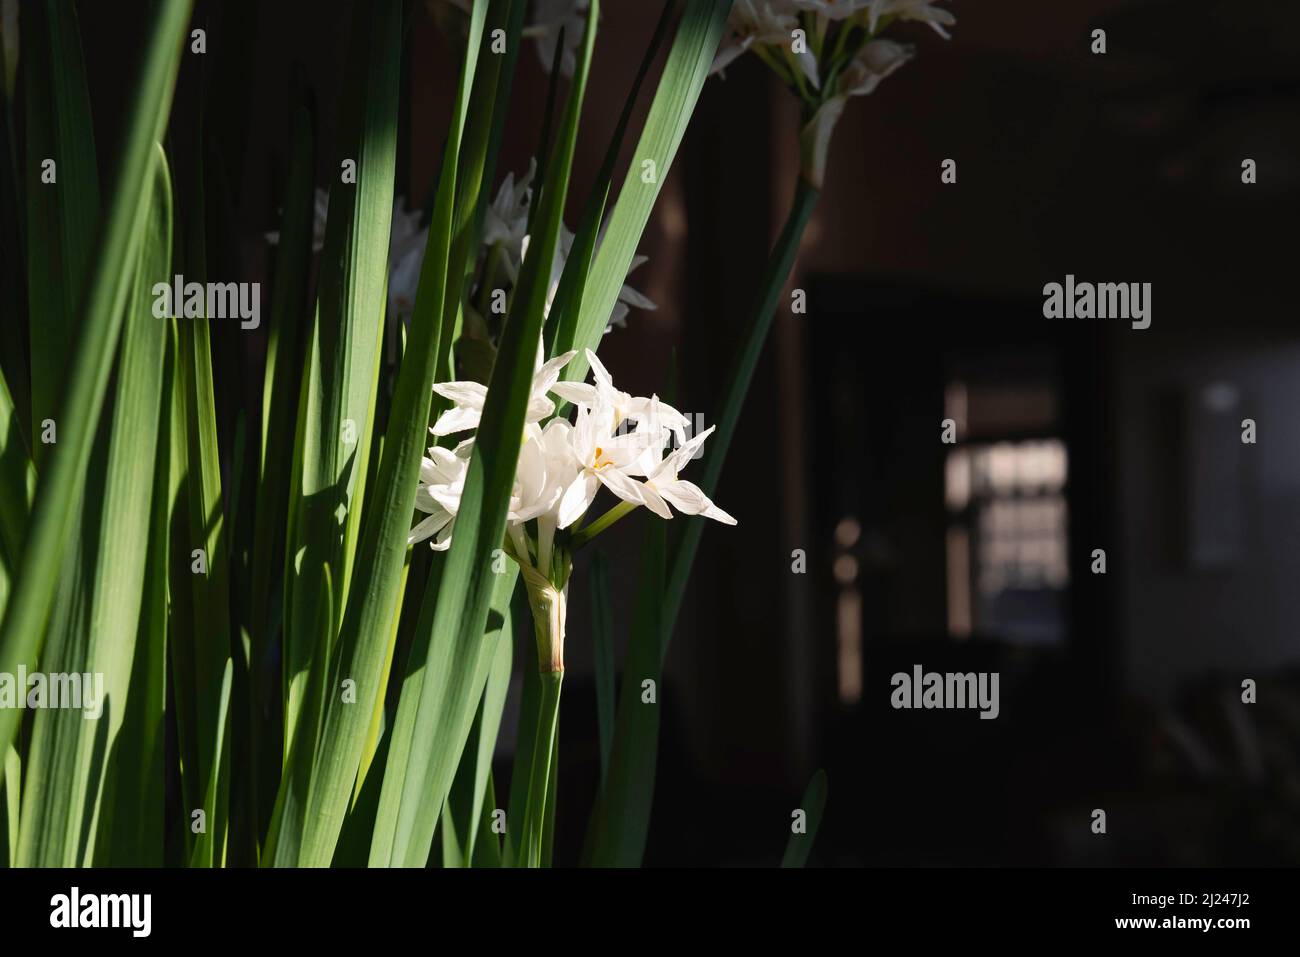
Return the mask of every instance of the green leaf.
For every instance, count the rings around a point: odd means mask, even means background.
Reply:
[[[589,367],[583,349],[597,350],[660,189],[668,173],[715,56],[732,0],[692,0],[686,7],[629,168],[583,290],[572,347],[581,351],[564,369],[565,380],[582,381]],[[564,351],[563,341],[556,351]]]
[[[325,667],[315,667],[308,674],[308,680],[303,692],[304,720],[290,746],[272,814],[272,821],[263,854],[263,862],[275,866],[291,866],[300,855],[304,811],[310,792],[312,761],[317,745],[315,738],[307,734],[307,729],[315,727],[327,700],[341,698],[341,687],[326,687],[329,673]],[[321,580],[317,593],[322,597],[315,609],[315,627],[323,644],[333,626],[332,615],[334,589],[331,566],[325,563],[319,570]]]
[[[147,561],[134,661],[118,753],[110,758],[109,790],[102,803],[104,809],[96,865],[161,866],[164,862],[165,715],[167,676],[167,610],[171,450],[171,403],[167,401],[160,406]],[[170,323],[164,326],[164,360],[162,396],[172,396],[175,372]]]
[[[531,768],[533,743],[535,739],[541,695],[539,673],[536,667],[526,667],[522,671],[520,701],[507,799],[507,826],[503,841],[502,853],[504,866],[514,866],[519,850],[518,836],[522,834],[519,828],[510,826],[510,822],[523,822]],[[531,619],[531,607],[520,590],[512,619],[515,633],[513,639],[524,661],[531,662],[537,654],[534,626]]]
[[[347,600],[364,499],[364,478],[368,465],[386,298],[396,152],[398,87],[401,58],[401,4],[391,0],[354,7],[352,56],[344,89],[339,148],[332,162],[329,212],[319,272],[316,319],[307,346],[305,401],[299,411],[304,421],[298,506],[291,548],[299,578],[291,580],[291,615],[284,658],[289,695],[286,707],[286,735],[295,735],[308,671],[314,667],[327,668],[339,610]],[[313,609],[318,602],[319,567],[327,562],[335,570],[336,606],[325,644],[316,647]],[[344,181],[347,164],[355,166],[355,182]],[[316,726],[303,729],[308,740],[315,740]]]
[[[75,8],[71,0],[52,0],[23,7],[24,42],[22,64],[25,91],[26,155],[23,188],[27,200],[28,280],[33,435],[41,435],[43,421],[55,421],[59,433],[64,432],[59,397],[65,391],[68,343],[76,341],[81,324],[78,307],[92,251],[100,203],[93,124]],[[35,449],[37,465],[43,465],[49,447],[39,442]],[[134,215],[134,203],[123,215]]]
[[[29,514],[36,484],[36,471],[23,441],[18,409],[13,400],[4,376],[0,373],[0,562],[10,575],[17,557],[21,555],[26,534]],[[0,599],[0,615],[4,614],[4,602]]]
[[[150,546],[153,488],[164,373],[165,325],[152,315],[152,287],[155,281],[170,274],[172,231],[171,186],[166,157],[159,145],[155,152],[153,181],[128,317],[123,331],[106,473],[101,498],[86,513],[96,515],[101,527],[93,581],[87,657],[83,673],[103,676],[102,717],[96,722],[83,721],[74,760],[73,807],[77,817],[68,822],[70,838],[84,823],[89,843],[79,852],[81,865],[94,862],[94,838],[102,808],[104,781],[117,763],[103,760],[103,753],[120,760],[123,746],[134,750],[139,741],[119,741],[131,683]]]
[[[588,585],[592,604],[592,630],[602,784],[607,776],[614,731],[615,708],[614,626],[607,559],[602,551],[596,550],[591,557]]]
[[[368,504],[356,566],[357,578],[350,590],[338,641],[338,655],[333,674],[356,680],[357,705],[344,705],[333,696],[328,700],[310,787],[299,863],[303,866],[328,866],[332,859],[360,765],[376,698],[384,693],[380,680],[393,617],[401,590],[401,573],[424,445],[441,331],[444,327],[458,152],[474,71],[475,57],[465,58],[411,322],[411,337],[400,369],[374,497]],[[481,43],[486,0],[477,0],[471,17],[469,50]],[[453,314],[459,292],[452,292]]]
[[[544,331],[545,344],[548,358],[575,348],[578,320],[594,252],[616,165],[639,93],[667,33],[675,5],[673,0],[666,0],[655,31],[648,46],[585,207],[558,285]]]
[[[489,774],[486,784],[485,798],[480,818],[479,835],[474,851],[473,866],[481,868],[500,868],[503,864],[503,849],[501,837],[494,831],[495,817],[497,809],[495,786],[493,776]]]
[[[811,779],[803,795],[799,809],[803,811],[805,816],[805,833],[791,833],[781,864],[782,868],[799,868],[804,867],[812,849],[823,815],[827,797],[828,783],[825,770],[818,770]]]
[[[5,819],[7,846],[6,866],[17,867],[18,838],[20,827],[20,819],[22,763],[19,753],[12,745],[6,745],[4,758],[5,782],[3,786],[5,797]]]
[[[444,867],[466,867],[474,860],[502,715],[511,678],[513,651],[510,601],[514,588],[497,589],[484,642],[492,650],[487,678],[467,744],[463,752],[453,785],[443,810],[441,825]],[[501,853],[498,841],[497,856]]]
[[[530,771],[521,838],[516,863],[520,866],[536,868],[549,863],[550,840],[548,832],[553,834],[555,778],[559,717],[560,695],[564,671],[547,671],[539,674],[540,699],[531,752]]]
[[[480,44],[473,92],[458,163],[456,213],[450,262],[461,267],[459,293],[467,296],[490,196],[486,186],[491,184],[508,109],[526,3],[522,0],[498,0],[489,4],[484,31],[490,38],[498,29],[504,33],[505,53],[497,53],[492,43]],[[450,361],[452,347],[467,375],[485,383],[490,370],[491,343],[483,338],[485,331],[472,322],[461,325],[456,341],[445,335],[440,338],[438,373],[439,379],[453,378]],[[445,400],[435,395],[433,407],[434,417],[445,407]]]
[[[25,204],[20,200],[22,176],[16,139],[15,107],[10,86],[0,96],[0,314],[12,319],[0,324],[0,379],[6,380],[18,419],[19,435],[30,448],[30,430],[29,335],[26,304],[26,253]],[[5,35],[4,15],[0,15],[0,60],[6,60],[2,67],[8,80],[12,81],[16,64],[6,59],[4,49],[12,44],[11,54],[16,55],[17,36]],[[11,0],[0,0],[0,9],[18,13]],[[11,25],[16,30],[16,15]]]
[[[64,388],[64,397],[58,416],[58,442],[39,483],[26,544],[0,634],[0,671],[15,673],[19,666],[34,666],[76,514],[69,506],[83,481],[118,340],[135,244],[133,233],[150,174],[153,146],[167,118],[190,3],[179,0],[161,5],[150,27],[141,57],[139,78],[128,97],[121,150],[80,303],[83,322]],[[0,712],[0,747],[12,743],[21,712],[9,708]]]
[[[453,538],[441,579],[439,597],[428,628],[417,632],[399,704],[370,861],[377,865],[422,866],[428,856],[436,824],[469,731],[477,701],[475,685],[494,580],[494,552],[500,554],[536,354],[541,337],[550,268],[556,248],[594,36],[599,3],[593,0],[588,11],[584,42],[535,222],[536,252],[525,260],[499,347],[458,510]]]
[[[226,733],[229,723],[229,707],[233,669],[233,662],[227,658],[222,677],[218,710],[212,729],[215,735],[211,753],[219,757],[210,764],[208,782],[202,807],[207,817],[204,830],[197,836],[189,863],[191,867],[216,867],[224,865],[225,853],[225,808],[228,798],[229,783],[222,771],[229,759],[229,741]],[[189,823],[192,830],[195,825],[191,810]]]
[[[194,749],[191,761],[181,765],[189,809],[205,808],[206,832],[195,836],[191,859],[203,866],[223,866],[226,858],[230,784],[228,719],[230,691],[222,688],[232,665],[233,638],[230,595],[231,549],[227,533],[212,356],[212,317],[176,318],[178,362],[173,401],[173,434],[180,447],[173,452],[184,456],[183,498],[175,504],[182,512],[173,529],[172,547],[180,551],[179,577],[171,583],[173,600],[178,591],[187,591],[190,620],[173,633],[173,675],[188,688],[184,699],[177,695],[178,722]],[[178,191],[190,206],[177,271],[199,282],[207,276],[205,183],[202,152],[195,148],[188,188]]]
[[[653,797],[661,700],[661,607],[666,547],[666,527],[663,521],[648,520],[634,607],[634,616],[623,673],[613,743],[608,770],[589,823],[584,850],[584,860],[593,866],[639,866],[644,852]],[[648,681],[654,682],[655,703],[643,701]]]
[[[271,608],[285,565],[285,548],[292,470],[294,446],[283,439],[294,431],[304,338],[301,331],[311,318],[307,302],[314,210],[315,131],[311,111],[303,105],[294,112],[291,134],[291,160],[271,295],[267,340],[253,553],[251,626],[254,699],[270,703],[273,689],[266,686],[267,662],[279,623],[279,608]]]

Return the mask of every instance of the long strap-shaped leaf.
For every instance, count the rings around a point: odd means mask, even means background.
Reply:
[[[465,58],[411,321],[411,335],[399,374],[376,487],[366,515],[352,583],[338,640],[338,663],[326,702],[323,722],[310,785],[299,863],[304,866],[328,866],[332,859],[361,762],[375,702],[383,692],[381,676],[401,582],[401,572],[423,450],[446,301],[458,152],[477,58],[472,53]],[[476,0],[470,21],[468,50],[476,52],[482,40],[487,0]],[[342,680],[355,681],[356,704],[343,703],[337,691]]]
[[[182,765],[182,777],[190,815],[201,809],[205,817],[203,831],[189,831],[201,853],[191,854],[191,866],[222,866],[227,849],[229,776],[228,693],[224,688],[233,650],[230,593],[231,547],[226,525],[227,503],[222,480],[212,348],[212,316],[176,318],[178,363],[173,398],[174,426],[185,448],[174,450],[185,464],[178,527],[184,536],[171,544],[181,552],[182,571],[173,591],[189,590],[191,617],[172,642],[178,686],[182,667],[189,668],[189,695],[177,697],[177,715],[185,736],[194,741],[193,758]],[[208,270],[205,159],[196,142],[189,181],[177,193],[190,201],[176,271],[205,281]],[[201,113],[194,133],[204,127]],[[178,220],[184,220],[182,206],[178,202]],[[195,549],[202,549],[202,559],[195,559]]]
[[[543,322],[547,288],[566,196],[580,112],[593,46],[599,3],[593,0],[588,10],[583,43],[561,131],[542,191],[530,253],[525,261],[497,355],[457,515],[452,544],[441,578],[437,603],[429,628],[417,631],[395,723],[370,858],[371,865],[423,866],[427,860],[434,832],[477,706],[476,686],[484,653],[483,634],[496,577],[493,557],[499,557]]]
[[[490,615],[485,642],[491,650],[484,656],[488,662],[487,674],[474,722],[441,817],[440,830],[443,867],[469,867],[474,859],[476,846],[481,837],[481,823],[497,739],[511,676],[514,643],[509,604],[517,574],[508,572],[498,578],[497,599],[493,604],[501,606],[499,616]],[[491,839],[496,842],[496,857],[500,855],[500,839],[493,835]]]
[[[77,742],[73,804],[78,816],[67,824],[70,839],[83,824],[88,828],[78,864],[93,864],[95,833],[101,811],[104,783],[123,759],[122,750],[138,747],[138,741],[119,741],[130,686],[150,542],[151,506],[163,382],[166,325],[151,314],[151,291],[154,281],[169,274],[171,250],[171,188],[166,156],[157,146],[153,166],[155,171],[136,274],[135,290],[122,339],[108,459],[108,470],[97,512],[101,528],[92,597],[86,673],[103,676],[101,729],[85,721]]]
[[[544,336],[548,358],[574,348],[581,303],[607,202],[615,168],[639,93],[668,31],[676,4],[671,0],[665,0],[659,21],[646,50],[584,210],[559,282],[547,319]]]
[[[191,11],[188,0],[160,3],[142,55],[140,75],[130,98],[123,143],[82,300],[83,324],[59,416],[58,443],[38,487],[28,538],[13,594],[0,631],[0,672],[16,672],[19,666],[34,667],[73,518],[68,504],[84,474],[120,331],[124,299],[131,280],[132,228],[150,175],[152,143],[159,138],[168,114],[184,32]],[[13,740],[21,712],[15,709],[0,710],[0,749]]]
[[[264,686],[275,629],[271,610],[284,563],[286,517],[293,448],[284,438],[294,434],[304,336],[301,331],[311,314],[306,302],[311,255],[315,157],[313,113],[304,105],[294,112],[291,129],[291,160],[271,297],[262,409],[262,422],[252,566],[251,620],[253,679],[256,700],[264,701],[273,689]]]
[[[95,865],[160,866],[164,860],[164,817],[167,659],[167,610],[171,452],[171,401],[164,401],[160,408],[147,560],[137,639],[125,717],[118,739],[125,743],[112,760],[112,771],[104,797]],[[169,398],[174,391],[175,351],[170,344],[170,324],[165,325],[162,395]]]
[[[36,473],[27,449],[22,439],[22,428],[18,418],[19,410],[12,397],[5,377],[0,372],[0,564],[4,565],[6,577],[11,576],[17,559],[21,554],[27,528],[29,513],[36,484]],[[4,610],[4,601],[0,598],[0,617]]]
[[[40,435],[45,421],[57,422],[58,400],[65,387],[67,345],[74,339],[82,321],[76,310],[90,258],[100,201],[93,127],[76,13],[72,0],[52,0],[24,7],[22,66],[25,95],[26,151],[25,181],[19,189],[27,198],[28,277],[33,435]],[[39,442],[34,449],[36,461],[43,466],[49,447]]]
[[[395,164],[401,40],[401,4],[395,0],[356,5],[352,25],[354,41],[344,99],[341,142],[331,171],[330,206],[321,261],[316,318],[307,352],[300,501],[292,553],[297,557],[299,578],[291,590],[291,618],[286,640],[285,668],[290,691],[286,709],[286,732],[295,734],[307,672],[312,667],[328,669],[330,642],[315,648],[315,612],[321,565],[331,564],[338,603],[345,603],[362,509],[384,317]],[[309,713],[306,733],[314,739],[317,717]]]
[[[272,827],[277,839],[269,859],[280,864],[293,863],[298,852],[325,698],[332,693],[329,680],[341,608],[345,605],[365,492],[385,308],[395,160],[401,41],[401,3],[393,0],[355,7],[352,23],[354,34],[341,120],[342,136],[336,159],[315,316],[305,358],[294,467],[297,478],[287,570],[284,647],[286,761]],[[334,601],[321,618],[323,569],[329,566]],[[305,247],[310,233],[297,238]]]
[[[732,0],[689,0],[669,55],[626,178],[617,199],[581,297],[581,305],[571,348],[596,351],[650,214],[688,124],[719,45]],[[582,350],[564,370],[565,380],[582,381],[589,367]]]
[[[574,342],[596,348],[667,168],[672,161],[714,57],[732,0],[692,0],[684,15],[626,181],[616,203],[607,231],[592,268],[588,292],[584,294]],[[604,781],[590,820],[584,850],[584,861],[601,865],[634,866],[640,864],[648,831],[653,794],[660,705],[642,702],[642,681],[660,683],[664,624],[660,605],[666,544],[663,534],[650,532],[643,555],[645,567],[637,596],[637,614],[630,640]],[[579,355],[565,370],[566,379],[585,375],[586,364],[578,365]]]

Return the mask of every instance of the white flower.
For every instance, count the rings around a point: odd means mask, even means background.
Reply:
[[[538,56],[544,70],[550,72],[555,58],[556,48],[563,30],[563,51],[560,58],[560,73],[566,77],[572,77],[576,69],[576,52],[584,33],[588,0],[536,0],[534,7],[535,22],[524,29],[525,35],[535,38]]]
[[[580,407],[570,437],[570,452],[580,471],[565,491],[559,506],[558,528],[567,528],[584,515],[602,485],[623,500],[638,505],[649,505],[641,484],[630,476],[629,471],[634,468],[645,450],[645,435],[635,432],[617,433],[610,424],[612,409],[601,404],[591,409]],[[662,517],[672,518],[670,512]]]
[[[657,494],[684,514],[699,515],[731,525],[737,525],[736,519],[716,506],[699,487],[678,477],[679,472],[696,454],[715,427],[711,426],[668,455],[645,477],[644,488],[649,498],[649,493]]]
[[[563,493],[576,477],[578,470],[575,460],[570,453],[572,428],[567,420],[556,417],[543,428],[535,424],[526,427],[525,440],[521,450],[510,506],[508,521],[522,523],[556,511]]]
[[[419,485],[416,493],[415,508],[428,516],[409,531],[407,544],[411,545],[431,537],[430,547],[439,552],[450,547],[452,528],[460,502],[473,441],[467,440],[451,450],[434,446],[428,449],[429,457],[422,459]]]
[[[901,20],[912,20],[925,22],[944,39],[951,39],[944,27],[956,24],[956,18],[950,11],[934,6],[940,0],[869,0],[864,6],[868,9],[868,28],[874,35],[880,18],[894,16]]]
[[[832,103],[836,95],[867,95],[897,64],[885,71],[883,63],[861,63],[861,51],[852,63],[845,64],[839,59],[819,64],[816,57],[806,45],[798,54],[793,53],[792,33],[796,28],[809,27],[822,37],[828,48],[840,49],[824,36],[833,22],[840,31],[864,25],[874,41],[883,21],[912,20],[924,22],[947,40],[949,35],[945,27],[955,24],[957,18],[949,11],[936,5],[943,0],[736,0],[728,21],[727,30],[710,72],[716,74],[751,47],[767,47],[768,60],[795,61],[816,90],[821,90],[820,76],[823,70],[834,71],[840,68],[858,73],[861,78],[846,91],[842,78],[829,98],[804,96],[811,106],[830,106],[826,116],[838,115],[844,103]],[[855,17],[854,23],[842,23]]]
[[[806,10],[820,15],[832,21],[847,19],[862,10],[871,6],[873,0],[803,0],[801,6]]]
[[[882,80],[894,72],[912,57],[914,48],[885,38],[867,42],[843,70],[836,83],[836,94],[825,100],[801,132],[801,144],[803,171],[813,185],[821,188],[831,136],[849,98],[868,95],[873,92]]]
[[[552,390],[554,394],[589,412],[597,412],[611,419],[607,426],[611,433],[626,420],[638,421],[646,417],[650,409],[652,398],[636,397],[615,388],[610,374],[591,350],[586,350],[585,354],[595,380],[594,384],[567,382],[557,382]],[[682,443],[688,421],[684,415],[665,403],[657,403],[660,420]]]
[[[616,327],[621,328],[626,328],[626,319],[631,307],[649,311],[657,310],[657,305],[647,297],[625,283],[621,288],[604,332],[606,334]],[[628,276],[641,265],[648,261],[648,257],[638,254],[633,257],[628,270]]]
[[[624,503],[645,507],[666,520],[674,517],[670,505],[681,512],[735,525],[735,519],[717,507],[697,486],[680,478],[678,473],[697,453],[712,429],[683,443],[684,416],[654,397],[633,397],[615,388],[608,372],[591,351],[587,353],[596,384],[557,383],[559,372],[575,353],[567,353],[542,364],[540,350],[508,505],[506,528],[513,554],[521,565],[545,577],[552,573],[556,532],[576,525],[586,514],[603,486]],[[415,507],[426,516],[409,532],[409,544],[431,538],[431,548],[448,549],[475,440],[471,437],[450,451],[434,446],[422,463]],[[456,403],[430,431],[440,435],[477,427],[488,390],[476,382],[454,382],[435,387]],[[538,423],[555,408],[547,392],[573,400],[578,407],[574,424],[556,417],[543,426]],[[674,432],[679,437],[678,449],[665,453]],[[567,576],[567,558],[556,573]],[[529,534],[530,523],[535,524],[535,539]]]
[[[509,282],[516,283],[523,250],[526,246],[528,221],[532,193],[531,184],[536,172],[536,160],[531,158],[528,172],[516,183],[513,172],[507,174],[486,212],[481,240],[482,246],[488,250],[499,245],[503,255],[503,263]]]
[[[728,19],[724,36],[709,73],[719,73],[734,60],[755,44],[789,48],[793,30],[800,26],[796,15],[807,5],[801,0],[736,0]],[[815,59],[812,65],[815,72]]]
[[[494,247],[501,251],[501,264],[510,283],[516,283],[521,265],[529,249],[530,238],[527,233],[532,191],[531,185],[536,173],[536,162],[533,158],[526,174],[516,183],[513,173],[507,175],[487,211],[482,237],[482,246],[489,255]],[[544,309],[548,316],[575,238],[561,222],[551,267]],[[605,330],[606,334],[615,327],[625,327],[630,307],[650,311],[657,309],[656,303],[625,283],[621,288]],[[628,275],[649,259],[637,254],[629,265]]]
[[[837,88],[840,96],[863,96],[871,94],[881,82],[911,59],[915,51],[913,46],[886,39],[878,39],[866,43],[842,73],[838,81]]]
[[[446,436],[478,427],[487,394],[487,387],[478,382],[468,381],[454,381],[435,385],[433,391],[453,402],[453,406],[440,415],[430,431],[436,436]],[[536,423],[555,411],[554,403],[547,395],[557,381],[561,369],[577,354],[575,350],[563,354],[537,367],[534,374],[525,419],[526,424]]]

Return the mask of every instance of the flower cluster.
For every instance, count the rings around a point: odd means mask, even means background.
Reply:
[[[520,268],[529,246],[528,226],[536,164],[531,160],[528,172],[517,180],[513,173],[507,174],[486,212],[476,265],[478,310],[472,302],[466,304],[467,315],[482,330],[487,330],[482,315],[493,290],[509,291],[517,281]],[[408,320],[412,314],[428,235],[428,225],[421,225],[422,210],[409,208],[405,197],[396,197],[393,206],[389,256],[388,316],[390,325]],[[657,309],[655,302],[629,286],[623,285],[604,331],[624,326],[631,307],[649,311]],[[546,299],[547,313],[555,294],[575,236],[561,223]],[[312,250],[318,253],[323,249],[329,202],[327,190],[315,189]],[[648,260],[646,256],[636,255],[629,266],[629,274]],[[266,232],[265,237],[273,246],[279,242],[279,231]]]
[[[516,181],[513,173],[507,174],[486,212],[481,243],[481,262],[478,285],[479,289],[492,289],[501,281],[511,286],[517,282],[519,271],[529,246],[528,224],[532,199],[532,184],[536,174],[536,160],[530,160],[528,172]],[[626,326],[626,317],[631,307],[651,311],[657,308],[656,304],[643,294],[625,284],[621,289],[605,331]],[[551,270],[545,307],[548,314],[574,240],[574,234],[561,223]],[[629,274],[647,261],[647,257],[638,255],[633,257],[628,270]]]
[[[716,506],[697,486],[678,477],[685,464],[698,453],[713,428],[687,438],[687,418],[655,396],[637,398],[616,388],[610,375],[592,351],[586,351],[594,383],[559,382],[559,374],[577,352],[568,352],[538,366],[533,377],[507,520],[510,553],[521,565],[553,577],[556,534],[574,529],[603,487],[621,501],[615,508],[628,511],[642,505],[664,519],[673,518],[672,509],[734,525],[736,520]],[[474,441],[471,437],[450,449],[434,445],[423,461],[415,507],[426,516],[409,533],[410,544],[428,539],[436,551],[449,547]],[[478,382],[452,382],[434,386],[436,392],[454,404],[437,419],[430,432],[439,437],[457,435],[478,427],[488,390]],[[553,396],[571,402],[576,410],[573,422],[557,415]]]
[[[913,57],[914,47],[879,36],[892,22],[912,20],[926,23],[945,39],[949,36],[945,28],[956,23],[953,13],[936,5],[942,0],[736,0],[728,21],[726,33],[711,70],[718,74],[746,51],[751,51],[771,67],[803,101],[807,120],[802,135],[804,173],[815,186],[821,187],[830,135],[849,98],[872,94],[880,82]]]

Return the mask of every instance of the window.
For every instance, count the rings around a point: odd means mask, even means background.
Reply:
[[[1068,583],[1066,478],[1067,449],[1060,437],[1050,434],[1056,418],[1055,392],[1038,384],[1019,386],[1001,383],[982,390],[954,381],[946,392],[946,415],[956,423],[957,444],[949,451],[945,464],[945,496],[948,518],[946,550],[949,634],[960,639],[974,634],[1020,644],[1053,644],[1064,639],[1064,591]]]

